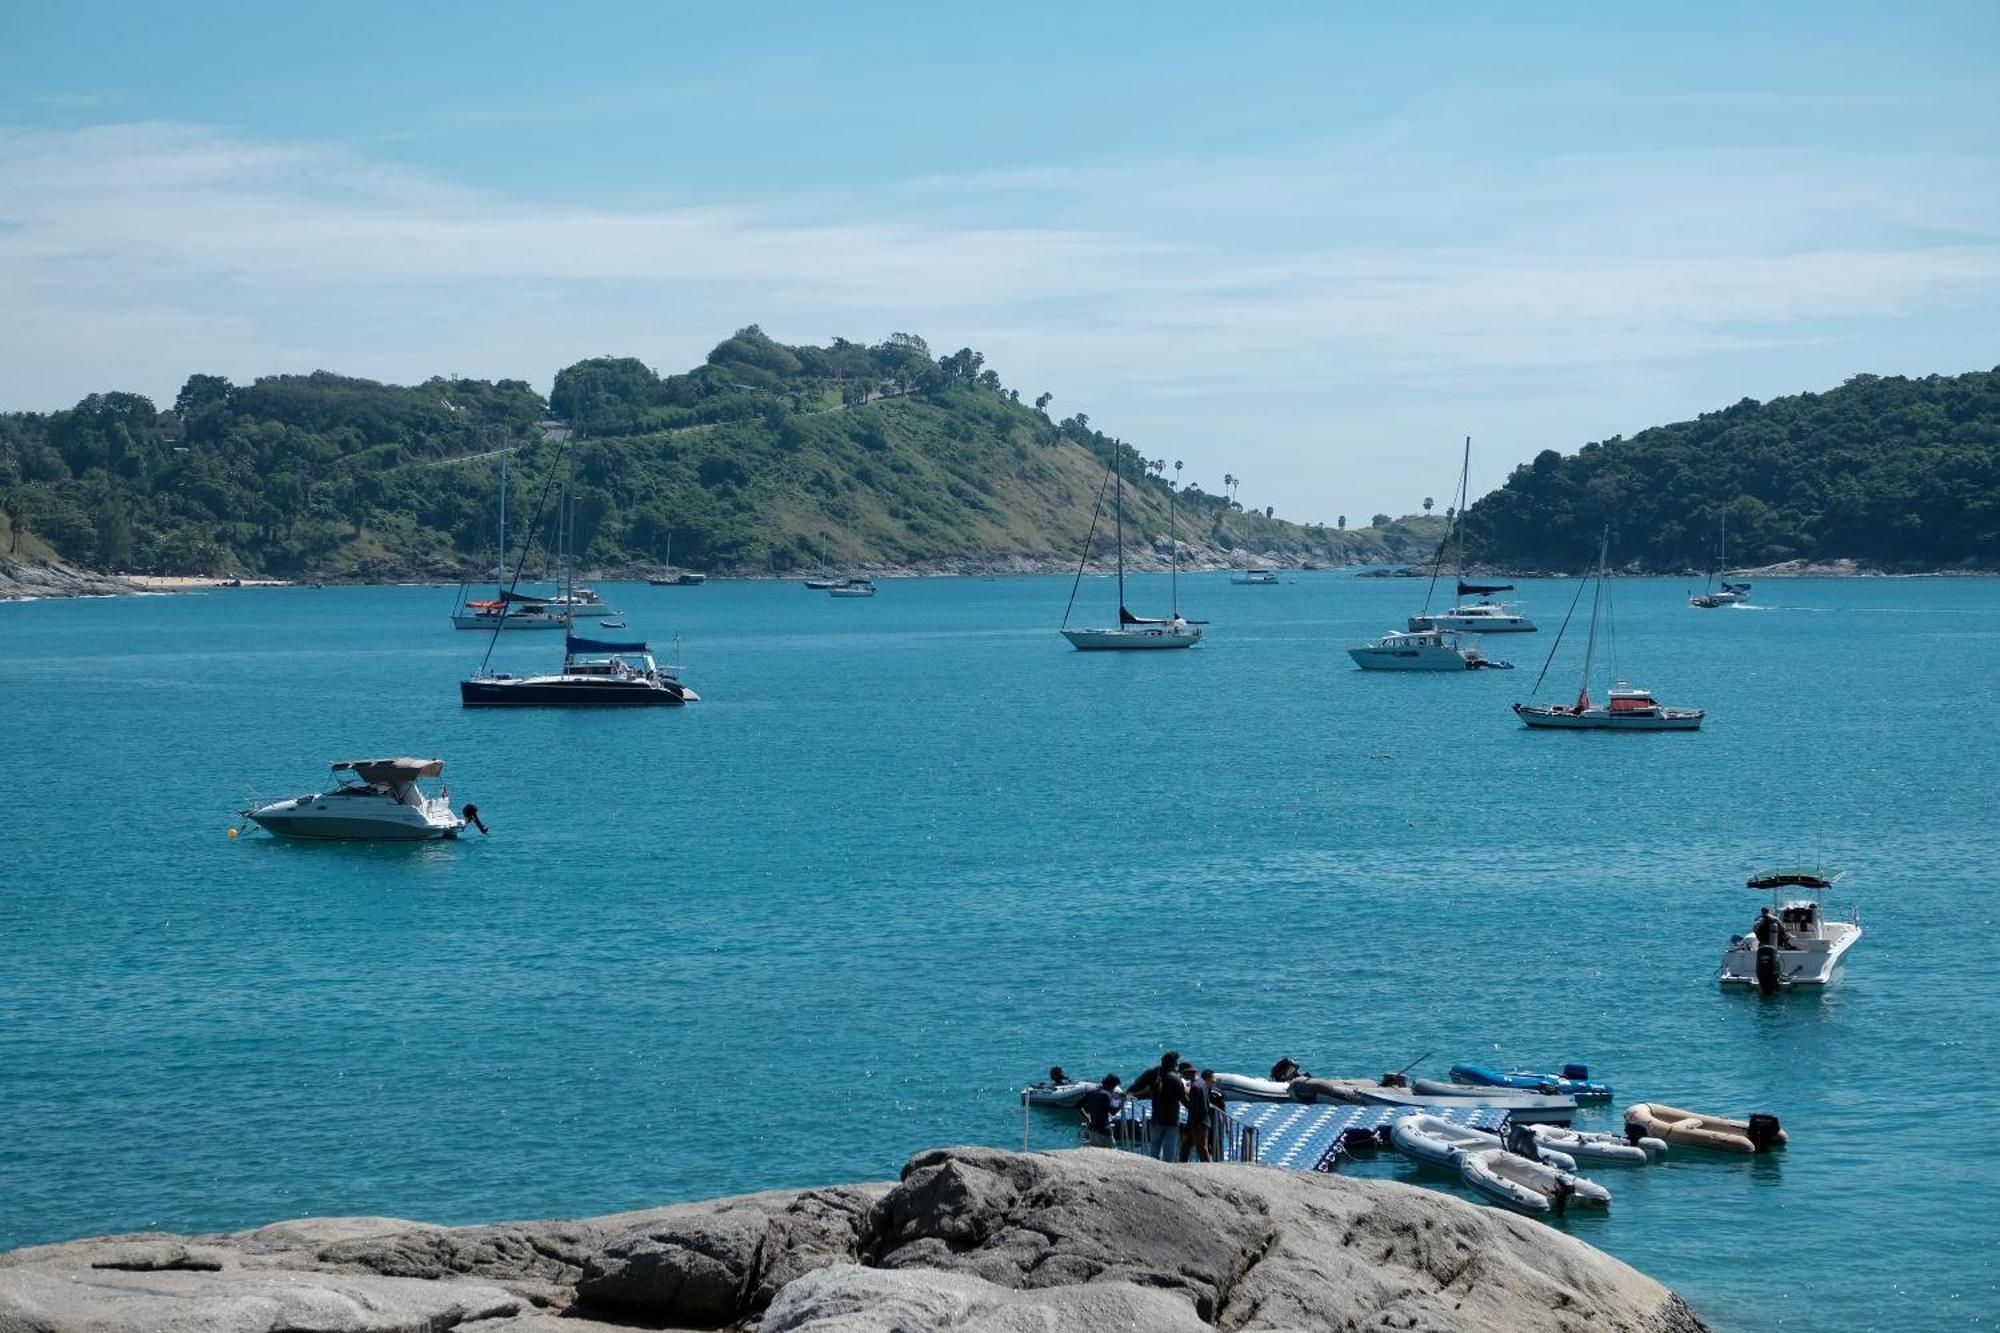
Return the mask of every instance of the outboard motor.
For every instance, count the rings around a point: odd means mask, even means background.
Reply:
[[[1541,1161],[1536,1138],[1525,1126],[1510,1122],[1505,1146],[1507,1151],[1534,1161]]]
[[[1561,1068],[1560,1072],[1563,1078],[1580,1082],[1589,1081],[1589,1071],[1586,1065],[1579,1063],[1565,1063]]]
[[[1550,1197],[1552,1211],[1558,1215],[1563,1215],[1574,1192],[1574,1188],[1566,1174],[1558,1178]]]
[[[461,814],[465,821],[476,827],[484,835],[490,831],[480,818],[477,805],[469,802],[464,805]]]
[[[1374,1154],[1380,1145],[1376,1131],[1355,1126],[1351,1126],[1342,1131],[1339,1142],[1342,1149],[1346,1155],[1353,1156],[1363,1153]]]
[[[1288,1082],[1304,1075],[1299,1065],[1288,1056],[1283,1057],[1272,1066],[1270,1073],[1271,1081]]]
[[[1771,945],[1760,945],[1757,951],[1755,964],[1756,978],[1759,989],[1766,994],[1774,993],[1779,987],[1780,981],[1779,965],[1776,947]]]
[[[1403,1072],[1383,1072],[1378,1081],[1381,1086],[1388,1088],[1408,1088],[1408,1078]]]
[[[1768,1153],[1776,1144],[1782,1127],[1777,1116],[1766,1113],[1753,1113],[1748,1120],[1747,1134],[1756,1153]]]

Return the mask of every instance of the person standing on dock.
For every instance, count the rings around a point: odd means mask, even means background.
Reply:
[[[1119,1094],[1120,1080],[1118,1075],[1112,1073],[1104,1076],[1099,1085],[1085,1093],[1080,1104],[1085,1123],[1086,1141],[1089,1146],[1110,1148],[1115,1146],[1113,1118],[1122,1100]]]
[[[1207,1070],[1197,1079],[1192,1062],[1181,1062],[1179,1072],[1186,1085],[1185,1105],[1187,1114],[1180,1138],[1179,1161],[1186,1163],[1194,1155],[1204,1162],[1212,1162],[1214,1158],[1210,1142],[1220,1099],[1213,1083],[1213,1070]]]
[[[1173,1162],[1179,1137],[1181,1112],[1186,1096],[1186,1085],[1176,1072],[1180,1061],[1179,1051],[1168,1051],[1163,1055],[1159,1064],[1134,1083],[1133,1095],[1141,1095],[1141,1087],[1145,1088],[1151,1104],[1148,1132],[1148,1155],[1158,1160]]]

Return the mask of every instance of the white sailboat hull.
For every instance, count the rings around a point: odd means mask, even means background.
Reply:
[[[1661,708],[1655,711],[1615,714],[1604,708],[1587,708],[1580,711],[1558,707],[1515,704],[1514,710],[1526,727],[1541,729],[1566,729],[1636,731],[1698,730],[1705,715],[1705,710]]]
[[[510,631],[521,630],[562,630],[570,624],[566,617],[547,614],[510,613],[504,617],[498,615],[460,612],[452,614],[452,622],[456,628],[464,630],[492,630],[497,628]]]
[[[1407,620],[1411,633],[1432,630],[1466,633],[1518,633],[1537,632],[1538,628],[1530,618],[1510,613],[1465,613],[1456,609],[1435,615],[1413,615]]]
[[[1164,627],[1136,627],[1120,629],[1064,629],[1060,632],[1078,650],[1157,650],[1189,648],[1201,639],[1202,631],[1198,626],[1180,630],[1170,630]]]

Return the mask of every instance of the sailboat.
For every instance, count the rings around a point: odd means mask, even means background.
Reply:
[[[467,599],[465,585],[460,586],[460,604],[451,616],[455,628],[466,630],[509,630],[566,629],[570,626],[572,609],[581,609],[590,614],[616,614],[587,589],[573,596],[553,596],[527,593],[518,589],[519,569],[510,585],[498,587],[494,598],[478,600]],[[500,451],[498,546],[499,556],[497,578],[505,583],[508,550],[506,536],[508,469],[508,450]]]
[[[1746,582],[1731,582],[1722,572],[1726,567],[1726,533],[1727,509],[1721,511],[1717,561],[1715,570],[1705,584],[1705,593],[1688,597],[1690,607],[1709,609],[1740,603],[1746,599],[1751,585]],[[1719,579],[1720,589],[1714,586]]]
[[[698,572],[684,571],[676,571],[673,566],[672,555],[673,531],[669,530],[667,537],[666,559],[665,563],[666,573],[664,577],[649,577],[647,581],[651,586],[670,587],[690,587],[703,585],[706,581],[706,574]]]
[[[1470,440],[1467,436],[1454,520],[1457,550],[1457,598],[1478,598],[1472,603],[1459,602],[1446,611],[1435,615],[1428,611],[1452,533],[1438,548],[1423,611],[1407,618],[1409,632],[1441,631],[1481,633],[1535,632],[1538,628],[1532,620],[1509,609],[1506,605],[1491,600],[1493,594],[1514,590],[1511,584],[1479,584],[1466,582],[1465,524],[1469,495],[1469,462]]]
[[[1589,693],[1601,622],[1608,625],[1611,618],[1605,594],[1608,564],[1608,524],[1601,539],[1598,566],[1594,582],[1593,602],[1579,694],[1574,706],[1514,704],[1513,709],[1524,725],[1531,728],[1654,731],[1699,729],[1706,712],[1702,709],[1668,708],[1658,703],[1648,690],[1631,687],[1624,679],[1617,679],[1608,692],[1606,705],[1593,704]],[[1560,632],[1535,686],[1538,691],[1562,639]]]
[[[1109,476],[1115,492],[1114,505],[1116,527],[1118,624],[1115,628],[1071,629],[1068,624],[1101,509],[1102,489],[1073,585],[1070,601],[1060,632],[1078,650],[1156,650],[1189,648],[1202,638],[1202,627],[1181,617],[1178,607],[1178,541],[1173,520],[1171,488],[1169,535],[1171,558],[1172,613],[1167,619],[1152,619],[1135,616],[1125,605],[1125,572],[1122,530],[1122,471],[1119,447],[1114,444]]]

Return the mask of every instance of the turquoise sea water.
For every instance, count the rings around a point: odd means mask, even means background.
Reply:
[[[787,583],[605,588],[639,634],[680,635],[699,706],[634,714],[462,712],[454,688],[485,640],[448,627],[450,588],[290,589],[0,607],[0,750],[10,782],[0,913],[0,1246],[135,1228],[229,1229],[302,1214],[385,1213],[447,1222],[592,1213],[756,1188],[891,1176],[912,1150],[945,1142],[1020,1143],[1017,1087],[1050,1065],[1131,1076],[1168,1044],[1213,1067],[1259,1073],[1286,1053],[1320,1074],[1369,1074],[1408,1063],[1586,1061],[1628,1100],[1781,1114],[1794,1146],[1760,1162],[1679,1157],[1652,1171],[1600,1169],[1615,1208],[1563,1225],[1672,1285],[1721,1329],[1967,1328],[2000,1313],[1996,889],[2000,584],[1990,580],[1765,582],[1756,609],[1689,611],[1681,581],[1618,581],[1617,656],[1634,681],[1711,714],[1699,735],[1529,734],[1513,721],[1576,585],[1525,584],[1519,596],[1546,632],[1490,642],[1523,670],[1433,677],[1357,673],[1342,650],[1414,609],[1422,584],[1307,573],[1273,589],[1184,579],[1183,606],[1214,621],[1207,644],[1180,655],[1081,655],[1055,637],[1065,579],[889,581],[874,601],[834,600]],[[424,848],[310,845],[224,835],[247,798],[314,791],[334,757],[441,754],[455,801],[478,801],[493,835]],[[1713,968],[1760,901],[1740,884],[1761,863],[1818,857],[1851,867],[1866,930],[1844,983],[1821,997],[1721,994]],[[529,669],[560,653],[552,635],[510,635],[499,660]],[[1036,1116],[1037,1144],[1071,1142],[1065,1117]],[[1101,616],[1111,591],[1088,582],[1080,604]],[[1134,607],[1164,600],[1164,580],[1145,579]],[[1574,691],[1571,657],[1543,694]]]

